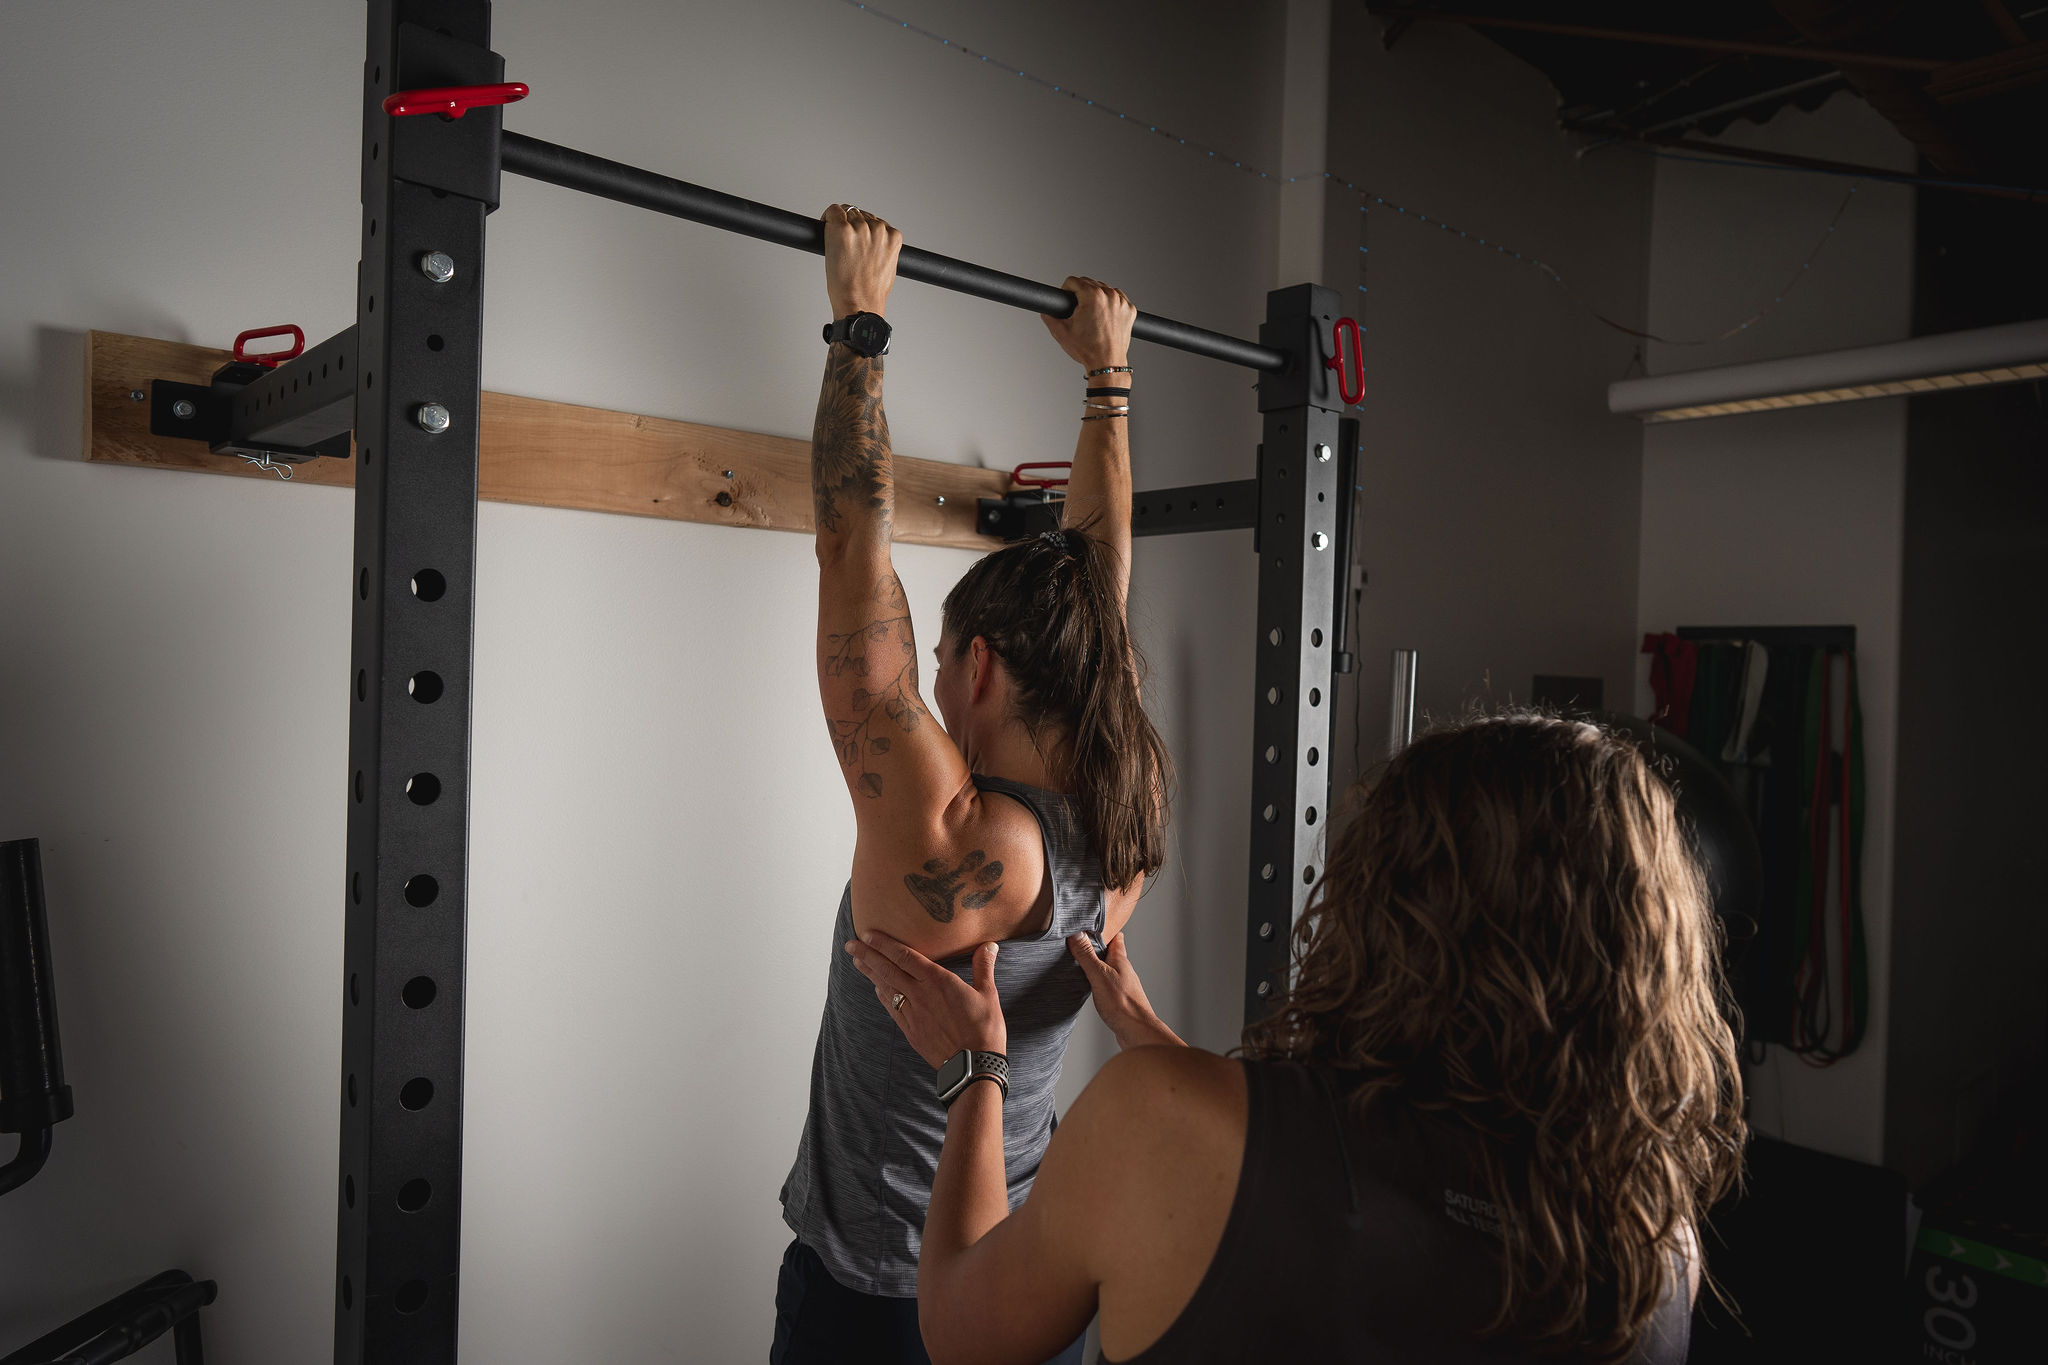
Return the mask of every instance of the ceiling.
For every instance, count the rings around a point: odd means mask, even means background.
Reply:
[[[1366,0],[1391,48],[1417,23],[1462,22],[1544,73],[1559,93],[1561,125],[1589,136],[1729,152],[1725,145],[1700,142],[1740,119],[1764,121],[1788,104],[1811,108],[1846,90],[1865,99],[1917,147],[1931,176],[1942,179],[2017,188],[2017,198],[2048,187],[2048,0],[1672,0],[1650,7],[1635,0]],[[1762,159],[1801,162],[1803,158],[1753,154]]]

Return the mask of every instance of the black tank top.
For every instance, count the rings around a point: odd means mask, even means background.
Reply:
[[[1211,1362],[1425,1362],[1436,1365],[1573,1360],[1572,1355],[1540,1357],[1510,1341],[1477,1336],[1499,1307],[1500,1250],[1493,1228],[1498,1216],[1477,1176],[1471,1145],[1481,1139],[1396,1099],[1372,1105],[1362,1119],[1341,1098],[1340,1073],[1290,1062],[1245,1062],[1248,1116],[1243,1165],[1223,1238],[1191,1301],[1157,1342],[1123,1365],[1207,1365]],[[1689,1291],[1680,1275],[1630,1359],[1636,1365],[1682,1365],[1689,1341]]]

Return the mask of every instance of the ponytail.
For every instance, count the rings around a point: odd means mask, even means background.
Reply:
[[[986,640],[1010,673],[1018,718],[1045,755],[1057,784],[1081,797],[1092,848],[1100,859],[1106,887],[1118,891],[1163,865],[1171,761],[1140,700],[1142,660],[1128,634],[1114,550],[1083,528],[1068,528],[1012,545],[979,560],[947,595],[943,621],[959,653],[978,635]],[[1045,749],[1049,729],[1058,731],[1058,741]]]

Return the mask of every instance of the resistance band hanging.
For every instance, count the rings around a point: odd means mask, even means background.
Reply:
[[[1763,877],[1754,916],[1739,914],[1728,920],[1728,974],[1741,1011],[1749,1056],[1760,1061],[1760,1049],[1775,1043],[1813,1066],[1828,1066],[1857,1050],[1868,1026],[1868,969],[1860,886],[1865,812],[1862,725],[1855,666],[1853,627],[1692,627],[1644,637],[1659,723],[1719,763],[1758,834]]]
[[[1790,1050],[1812,1065],[1825,1067],[1856,1050],[1867,1027],[1868,998],[1867,961],[1860,902],[1860,869],[1864,816],[1861,715],[1852,653],[1820,652],[1808,680],[1807,707],[1812,742],[1805,756],[1810,795],[1807,817],[1807,858],[1802,862],[1799,904],[1803,912],[1794,925],[1798,959],[1793,981],[1796,1003]],[[1843,707],[1840,751],[1836,752],[1834,736],[1834,661],[1840,657],[1843,671]],[[1835,975],[1829,963],[1831,931],[1839,950],[1839,994],[1831,996]]]

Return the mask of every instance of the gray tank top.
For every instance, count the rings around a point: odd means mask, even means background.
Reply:
[[[842,945],[854,937],[849,881],[834,922],[826,999],[811,1073],[809,1109],[794,1165],[780,1193],[786,1223],[846,1288],[887,1297],[914,1298],[921,1232],[945,1130],[945,1110],[935,1095],[933,1069],[910,1047]],[[1035,814],[1041,830],[1053,904],[1050,924],[1042,934],[1002,941],[994,973],[1008,1028],[1010,1092],[1003,1106],[1005,1165],[1011,1209],[1025,1200],[1055,1126],[1054,1092],[1069,1034],[1091,991],[1064,942],[1071,933],[1087,932],[1100,951],[1106,904],[1101,867],[1089,844],[1077,797],[975,774],[976,788],[1017,800]],[[964,979],[971,975],[967,957],[944,963]]]

